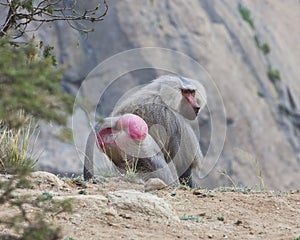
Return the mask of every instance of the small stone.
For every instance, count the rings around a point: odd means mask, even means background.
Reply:
[[[169,186],[160,179],[158,178],[152,178],[150,179],[146,182],[144,186],[145,192],[153,191],[158,190],[164,189],[165,188]]]
[[[242,224],[242,221],[240,220],[238,220],[233,224],[238,225]]]
[[[175,197],[176,196],[176,192],[174,191],[170,193],[170,196]]]
[[[119,214],[119,216],[125,219],[132,219],[132,216],[128,214]]]
[[[116,210],[115,209],[111,207],[111,208],[106,209],[104,213],[106,216],[111,216],[116,217],[118,215]]]

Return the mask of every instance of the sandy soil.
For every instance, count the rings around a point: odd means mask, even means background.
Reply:
[[[237,189],[233,192],[229,189],[220,189],[209,191],[203,189],[195,190],[182,187],[175,189],[164,189],[151,193],[163,199],[172,206],[176,213],[181,219],[177,221],[165,219],[126,210],[120,211],[109,209],[104,210],[86,201],[74,204],[72,213],[64,213],[57,215],[54,219],[55,224],[60,225],[63,230],[64,239],[101,239],[295,239],[300,236],[300,190],[283,193],[274,193],[270,192],[264,193],[252,192],[247,189]],[[144,192],[144,184],[132,183],[120,178],[113,178],[94,183],[84,183],[80,181],[70,181],[62,182],[48,177],[43,178],[40,177],[33,179],[33,188],[24,192],[37,196],[44,192],[50,192],[55,196],[77,196],[83,193],[87,196],[95,195],[104,196],[109,192],[124,189],[133,189]],[[1,217],[9,216],[12,210],[2,205],[0,209]],[[11,233],[11,230],[0,225],[0,233],[5,234]]]

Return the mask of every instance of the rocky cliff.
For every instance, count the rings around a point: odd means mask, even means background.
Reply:
[[[108,1],[109,11],[103,22],[97,24],[95,31],[87,36],[70,29],[63,23],[55,24],[51,28],[45,27],[39,32],[40,36],[55,47],[58,60],[68,68],[63,83],[66,90],[75,94],[88,73],[101,62],[121,52],[135,48],[154,47],[166,48],[184,54],[203,66],[205,74],[210,77],[204,80],[204,85],[208,86],[208,96],[210,103],[201,124],[201,141],[205,153],[212,133],[209,119],[216,115],[216,130],[222,122],[218,122],[218,114],[223,111],[222,106],[216,102],[216,92],[209,89],[210,80],[215,83],[224,103],[226,114],[226,137],[223,151],[215,167],[203,181],[203,187],[213,187],[233,184],[254,187],[265,187],[269,189],[288,189],[300,187],[300,88],[298,83],[300,74],[299,22],[300,16],[300,2],[295,0],[279,1],[266,0],[262,1],[197,0],[189,0],[185,1],[171,0],[160,1],[156,0]],[[158,68],[157,64],[168,62],[170,67],[182,75],[195,77],[198,71],[184,64],[178,59],[167,59],[162,55],[157,54],[152,56],[151,63],[146,56],[140,56],[137,62],[144,62],[154,67],[130,72],[119,76],[122,80],[111,85],[109,94],[103,94],[103,100],[98,109],[100,115],[106,115],[124,92],[138,84],[146,82],[167,71]],[[53,130],[43,130],[42,135],[46,136],[41,143],[46,148],[40,162],[40,168],[52,167],[53,171],[64,172],[80,172],[82,165],[76,154],[73,146],[49,140],[48,135]],[[98,91],[108,85],[104,78],[98,78],[95,83],[98,87],[82,86],[81,96],[99,95]],[[82,113],[82,122],[75,131],[88,132],[88,125]],[[223,137],[220,131],[218,145],[222,144]],[[124,59],[124,65],[132,59]],[[107,72],[114,73],[114,67]],[[106,73],[108,78],[111,73]],[[221,131],[225,130],[224,125]],[[87,136],[83,134],[83,139]]]

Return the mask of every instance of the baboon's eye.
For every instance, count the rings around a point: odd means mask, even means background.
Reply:
[[[181,90],[182,94],[188,94],[188,89],[183,89]]]
[[[193,96],[195,96],[195,90],[190,90],[190,94]]]
[[[182,89],[181,91],[183,95],[190,95],[195,96],[195,90],[193,89]]]

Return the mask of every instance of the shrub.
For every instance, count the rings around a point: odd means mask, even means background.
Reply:
[[[57,215],[63,212],[71,212],[72,208],[70,200],[66,200],[59,202],[53,201],[49,194],[44,193],[40,196],[34,197],[30,195],[26,195],[19,192],[18,189],[23,188],[27,189],[31,187],[28,177],[32,170],[31,165],[25,164],[18,167],[18,173],[7,179],[0,179],[0,205],[5,205],[10,208],[11,211],[9,215],[0,219],[0,224],[8,227],[14,230],[15,233],[21,237],[17,239],[30,240],[34,239],[37,240],[54,240],[61,239],[61,231],[60,227],[54,225],[53,221],[49,222],[49,216],[52,216],[52,219]],[[5,235],[6,239],[13,239],[13,237]],[[0,232],[0,240],[2,236]]]
[[[264,43],[260,48],[264,55],[265,55],[269,54],[270,50],[270,47],[268,43]]]
[[[271,68],[270,66],[269,69],[267,73],[268,77],[273,83],[277,81],[281,80],[281,78],[279,70]]]
[[[65,112],[72,112],[72,106],[73,98],[63,92],[60,83],[62,76],[61,70],[54,67],[53,57],[49,53],[49,48],[45,48],[43,53],[40,48],[41,44],[36,46],[33,38],[29,43],[19,44],[14,44],[10,43],[8,38],[0,38],[0,97],[0,117],[8,127],[18,127],[23,124],[16,121],[16,115],[18,111],[23,110],[25,115],[29,115],[62,124],[66,123],[66,116]]]
[[[20,167],[26,166],[32,169],[37,161],[39,156],[34,152],[34,148],[38,136],[38,132],[36,130],[36,126],[32,119],[27,119],[20,128],[14,129],[10,129],[5,125],[3,123],[0,133],[0,173],[11,174],[17,173]],[[24,118],[23,114],[20,114],[20,118]]]
[[[250,26],[253,30],[255,29],[253,21],[251,18],[251,16],[250,11],[246,8],[240,5],[239,7],[239,11],[244,21],[246,21]]]
[[[257,33],[254,37],[254,40],[257,47],[258,48],[260,49],[261,47],[260,41],[258,36]]]

